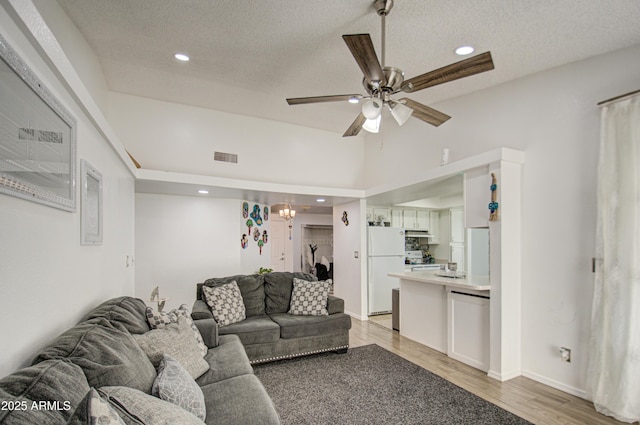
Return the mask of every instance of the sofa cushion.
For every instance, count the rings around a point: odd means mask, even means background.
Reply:
[[[203,284],[210,287],[218,286],[235,281],[239,287],[245,307],[247,317],[265,314],[265,299],[264,280],[263,275],[255,274],[250,275],[238,275],[219,278],[215,278],[207,279]]]
[[[155,329],[141,335],[134,335],[135,340],[146,354],[154,367],[158,367],[164,355],[167,354],[179,362],[190,374],[194,379],[205,373],[208,369],[208,365],[201,354],[199,346],[193,337],[191,329],[185,318],[180,317],[177,323],[173,323],[166,325],[164,329]]]
[[[244,345],[275,342],[280,338],[280,327],[270,319],[268,315],[250,317],[245,320],[223,327],[219,328],[219,334],[224,335],[233,334],[238,335]]]
[[[210,349],[205,359],[209,365],[209,370],[204,374],[195,380],[199,386],[204,386],[211,383],[222,381],[229,378],[246,374],[253,374],[253,369],[250,364],[245,350],[242,343],[237,335],[223,335],[219,337],[219,345],[215,348]]]
[[[147,320],[151,329],[163,329],[167,323],[177,323],[179,317],[183,317],[190,326],[203,356],[207,353],[208,349],[204,342],[199,330],[193,322],[188,308],[186,304],[182,304],[178,309],[174,309],[169,312],[156,311],[150,307],[146,307],[146,314]]]
[[[317,279],[311,274],[299,272],[274,272],[263,275],[265,284],[264,285],[266,310],[266,314],[281,313],[285,313],[289,310],[293,285],[293,278],[297,278],[309,281],[316,281]]]
[[[339,313],[326,316],[296,316],[284,313],[270,315],[271,319],[280,326],[280,334],[283,339],[288,339],[327,334],[343,330],[349,330],[351,327],[351,320],[350,316],[343,313]]]
[[[0,379],[0,402],[6,403],[13,402],[12,406],[4,404],[0,412],[0,423],[7,425],[42,424],[66,423],[82,400],[90,388],[82,369],[78,366],[66,360],[59,359],[44,361],[32,366],[21,369]],[[49,408],[38,409],[34,407],[33,403],[46,402],[54,402]]]
[[[97,318],[104,318],[110,321],[121,323],[129,333],[136,334],[146,333],[150,328],[147,322],[145,313],[146,303],[140,299],[126,296],[111,299],[104,302],[92,310],[81,321],[85,321]]]
[[[74,413],[67,425],[126,425],[117,412],[107,401],[103,399],[95,389],[91,388]]]
[[[182,367],[180,363],[169,356],[165,354],[158,368],[158,375],[152,387],[152,395],[158,397],[163,400],[173,403],[190,412],[202,420],[204,420],[206,416],[204,397],[202,391],[198,385],[186,370]]]
[[[202,425],[205,423],[194,415],[178,406],[153,396],[128,387],[114,386],[108,386],[97,389],[100,395],[109,401],[127,425],[174,425],[178,424],[183,425]]]
[[[246,318],[246,309],[243,302],[241,294],[236,282],[234,281],[230,283],[214,287],[203,286],[203,293],[207,303],[211,309],[214,318],[220,327],[241,321]]]
[[[327,305],[327,301],[329,293],[330,283],[322,281],[309,281],[293,278],[293,289],[291,299],[290,308],[287,314],[309,316],[328,315]]]
[[[207,413],[206,424],[259,424],[263,425],[280,424],[280,419],[271,399],[261,383],[256,376],[251,374],[234,377],[220,382],[207,385],[202,388],[205,398]]]
[[[116,385],[129,386],[150,393],[153,382],[156,376],[155,368],[131,335],[118,323],[113,323],[103,318],[84,322],[66,331],[40,352],[34,360],[33,364],[50,359],[65,358],[81,367],[85,374],[90,386],[98,388],[105,385]]]

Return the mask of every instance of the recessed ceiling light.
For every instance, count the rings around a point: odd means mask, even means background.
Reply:
[[[468,55],[474,52],[475,51],[474,47],[470,46],[461,46],[455,49],[455,54],[463,56],[464,55]]]
[[[174,55],[175,59],[176,59],[183,62],[186,62],[190,60],[189,56],[183,53],[177,53]]]
[[[320,198],[316,199],[316,202],[320,203],[324,203],[325,201],[325,199],[323,198]]]
[[[351,96],[353,97],[349,98],[348,102],[354,104],[360,103],[359,102],[359,98],[355,96]]]
[[[197,193],[202,194],[207,194],[210,192],[207,190],[202,189],[197,191],[199,192]]]

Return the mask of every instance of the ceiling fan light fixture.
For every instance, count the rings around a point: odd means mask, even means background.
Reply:
[[[410,108],[401,103],[395,103],[394,106],[389,105],[389,107],[391,114],[398,124],[401,127],[411,116],[414,110]]]
[[[465,46],[461,46],[455,49],[455,53],[458,55],[463,56],[468,55],[474,52],[475,50],[475,48],[471,46],[467,45],[463,45]]]
[[[362,126],[363,129],[371,133],[378,133],[380,128],[381,119],[381,115],[378,115],[378,117],[374,119],[367,119],[363,125]]]
[[[362,114],[369,120],[374,120],[380,117],[382,109],[383,102],[378,99],[371,99],[366,101],[362,105]]]

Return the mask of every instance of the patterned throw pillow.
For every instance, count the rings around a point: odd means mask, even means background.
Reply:
[[[307,281],[297,278],[293,278],[293,289],[291,299],[289,314],[294,315],[328,315],[327,305],[330,283],[326,281]]]
[[[230,283],[214,287],[203,286],[202,289],[206,302],[209,306],[216,321],[220,327],[241,321],[246,318],[246,311],[240,290],[236,282],[232,281]]]
[[[204,421],[187,411],[173,404],[138,390],[132,388],[120,386],[105,386],[98,389],[99,394],[110,403],[127,424],[140,424],[167,425],[205,425]]]
[[[179,318],[178,323],[173,323],[166,325],[164,329],[155,329],[140,335],[132,335],[135,340],[147,356],[154,367],[158,367],[162,359],[164,354],[168,354],[179,362],[189,373],[194,380],[209,370],[209,364],[202,356],[188,324],[183,318]]]
[[[177,323],[179,317],[184,317],[191,328],[203,356],[207,354],[208,350],[199,331],[190,316],[190,312],[186,304],[182,304],[178,309],[171,310],[170,312],[157,312],[150,307],[146,307],[146,317],[151,329],[164,329],[167,323]]]
[[[152,388],[152,395],[179,406],[193,414],[204,421],[206,417],[206,410],[204,396],[200,387],[178,361],[165,354],[158,369],[158,374]]]
[[[67,424],[70,425],[126,425],[117,412],[106,400],[102,399],[97,391],[92,387],[74,413]]]

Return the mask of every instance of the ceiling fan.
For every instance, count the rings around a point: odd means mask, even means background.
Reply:
[[[385,66],[385,19],[393,6],[393,0],[375,0],[374,7],[381,18],[382,24],[381,62],[379,61],[369,34],[342,35],[344,40],[364,75],[363,84],[366,94],[350,94],[294,98],[286,99],[289,105],[339,101],[362,102],[362,111],[356,118],[343,135],[343,137],[355,136],[363,129],[377,134],[380,125],[382,108],[386,106],[399,125],[403,125],[410,115],[437,127],[452,117],[406,97],[398,99],[391,97],[399,92],[412,93],[427,88],[494,69],[491,53],[486,52],[404,81],[404,72],[398,68]]]

